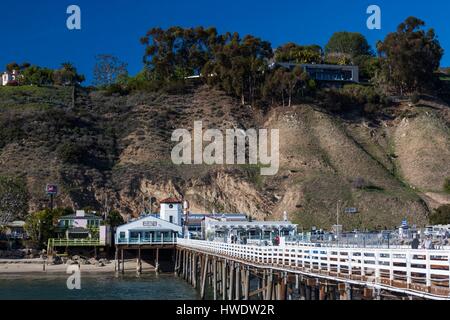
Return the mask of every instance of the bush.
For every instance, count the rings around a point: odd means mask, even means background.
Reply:
[[[444,192],[448,193],[449,195],[450,193],[450,178],[447,178],[444,183]]]
[[[75,164],[83,162],[84,156],[87,151],[83,146],[73,143],[63,143],[57,150],[58,156],[63,162]]]
[[[110,96],[115,95],[121,95],[119,96],[127,95],[129,92],[129,90],[123,86],[119,84],[112,84],[106,87],[106,95]]]
[[[434,211],[430,216],[429,220],[432,225],[445,225],[450,224],[450,205],[444,205],[434,210]]]
[[[318,93],[318,97],[323,106],[330,111],[348,111],[353,109],[362,107],[364,112],[369,113],[374,113],[387,104],[388,100],[381,96],[373,87],[353,84],[351,85],[347,85],[340,89],[329,89],[323,90]]]
[[[170,94],[183,94],[188,92],[188,87],[185,81],[179,80],[175,80],[167,83],[162,87],[163,92]]]

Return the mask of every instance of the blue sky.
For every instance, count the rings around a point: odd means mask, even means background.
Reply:
[[[442,62],[442,66],[450,66],[450,29],[448,23],[448,15],[450,4],[449,0],[431,0],[425,1],[409,0],[372,0],[350,0],[340,1],[332,0],[258,1],[232,0],[224,1],[202,0],[167,0],[163,1],[143,0],[70,0],[19,0],[15,1],[1,1],[0,8],[2,23],[0,30],[0,70],[10,61],[26,62],[54,68],[64,61],[72,61],[90,82],[96,54],[107,53],[113,54],[128,63],[130,73],[134,74],[142,68],[142,57],[144,49],[139,40],[149,28],[158,26],[163,28],[175,25],[190,27],[202,25],[206,27],[215,26],[220,32],[237,31],[242,35],[253,34],[271,42],[273,47],[291,41],[303,44],[315,43],[323,46],[335,31],[358,31],[365,35],[372,46],[387,33],[395,30],[397,25],[407,17],[413,15],[425,20],[427,26],[435,28],[442,46],[448,51]],[[66,28],[66,8],[72,4],[80,5],[82,13],[82,31],[71,31]],[[373,4],[380,5],[382,12],[382,30],[368,30],[366,26],[367,15],[366,8]]]

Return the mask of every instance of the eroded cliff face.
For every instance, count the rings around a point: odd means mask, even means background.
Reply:
[[[408,108],[408,117],[396,115],[377,123],[361,117],[346,118],[326,113],[314,105],[301,105],[290,108],[275,108],[265,115],[251,107],[244,107],[221,92],[201,86],[184,95],[170,95],[143,93],[126,96],[107,96],[100,92],[79,92],[74,109],[62,93],[43,93],[58,97],[58,103],[49,104],[47,96],[40,99],[50,105],[38,108],[25,105],[29,96],[15,97],[16,108],[0,106],[0,119],[3,125],[0,155],[0,175],[23,176],[27,183],[31,198],[30,207],[33,211],[46,206],[48,201],[43,192],[45,183],[59,183],[61,194],[56,198],[57,205],[77,208],[90,207],[97,210],[116,209],[125,215],[137,215],[150,206],[150,198],[162,199],[172,195],[189,200],[192,212],[244,212],[257,219],[281,218],[284,211],[288,212],[289,218],[307,228],[313,225],[327,228],[336,222],[336,205],[359,208],[359,213],[351,216],[344,215],[340,218],[350,228],[392,227],[406,217],[412,223],[425,224],[430,208],[450,201],[441,188],[446,175],[450,176],[448,116],[445,108]],[[203,120],[203,128],[234,129],[264,128],[280,130],[280,170],[275,176],[260,176],[260,165],[174,165],[169,157],[176,142],[170,141],[173,130],[180,128],[192,130],[195,121]],[[153,212],[158,210],[158,202],[151,207]]]

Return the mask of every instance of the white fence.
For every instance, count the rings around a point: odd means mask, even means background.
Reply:
[[[354,280],[375,285],[379,284],[405,291],[421,293],[421,295],[434,296],[444,298],[450,298],[450,251],[446,250],[381,249],[359,248],[338,248],[309,246],[305,244],[278,246],[256,246],[183,239],[177,239],[178,245],[185,247],[232,258],[261,266],[270,266],[322,276],[343,279]]]

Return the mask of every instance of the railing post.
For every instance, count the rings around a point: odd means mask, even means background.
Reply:
[[[363,249],[360,253],[360,257],[361,257],[360,263],[361,277],[364,278],[365,276],[365,252]]]
[[[447,252],[448,256],[447,255],[448,262],[449,267],[450,265],[450,254],[448,250]],[[449,269],[448,275],[448,279],[449,289],[450,287],[450,271]]]
[[[431,282],[431,266],[430,255],[430,251],[427,250],[426,255],[426,285],[427,287],[431,287],[432,283]]]
[[[336,247],[337,259],[337,270],[338,278],[341,272],[341,252],[339,247]]]
[[[329,274],[331,271],[331,263],[330,250],[331,249],[327,248],[327,270]]]
[[[413,258],[412,253],[411,251],[407,251],[406,254],[406,264],[407,282],[407,288],[409,289],[412,282],[411,275],[411,259]]]
[[[352,273],[352,267],[353,251],[352,253],[351,249],[347,249],[349,250],[348,253],[347,257],[348,263],[348,274],[351,279]]]
[[[379,258],[379,253],[378,249],[375,253],[375,283],[379,283],[380,281],[380,275]]]
[[[393,258],[393,254],[392,250],[389,254],[390,259],[389,260],[389,275],[390,283],[392,286],[392,282],[394,279],[394,265]]]

